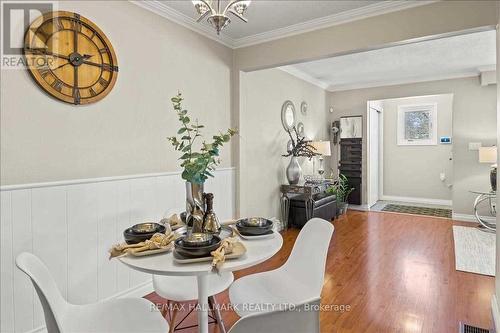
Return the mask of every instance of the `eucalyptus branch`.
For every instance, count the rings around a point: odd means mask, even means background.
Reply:
[[[182,108],[182,98],[180,93],[179,93],[171,99],[175,111],[177,112],[178,118],[181,123],[181,127],[176,133],[183,136],[179,139],[175,136],[167,138],[174,147],[174,149],[183,153],[179,159],[182,160],[181,167],[185,168],[182,174],[182,178],[193,183],[203,183],[209,177],[213,177],[210,171],[215,170],[216,165],[220,164],[219,153],[221,147],[226,143],[230,141],[231,137],[237,133],[237,130],[229,129],[225,133],[221,133],[213,136],[213,142],[207,144],[204,140],[198,153],[194,151],[193,146],[197,138],[202,136],[200,129],[205,127],[196,120],[194,125],[191,124],[191,120],[187,115],[188,111]]]

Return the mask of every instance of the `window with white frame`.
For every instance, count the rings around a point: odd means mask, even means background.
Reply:
[[[398,145],[437,145],[437,104],[431,104],[409,105],[400,105],[398,108],[398,124],[397,139]]]

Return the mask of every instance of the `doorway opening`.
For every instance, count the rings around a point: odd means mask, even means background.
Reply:
[[[451,218],[453,175],[453,138],[452,134],[453,122],[453,94],[404,97],[380,100],[371,100],[367,102],[367,201],[370,210],[415,214]]]

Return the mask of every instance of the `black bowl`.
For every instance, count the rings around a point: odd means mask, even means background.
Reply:
[[[125,229],[123,233],[124,238],[127,244],[134,244],[142,242],[146,240],[148,240],[156,233],[165,233],[166,229],[164,226],[160,225],[159,226],[155,231],[144,233],[135,233],[133,227],[132,227]]]
[[[258,227],[263,228],[268,227],[273,225],[273,222],[267,219],[259,217],[253,217],[249,218],[246,218],[238,220],[237,222],[241,222],[244,226],[251,227]]]
[[[245,224],[244,220],[240,220],[236,222],[236,227],[241,234],[246,235],[262,235],[268,233],[273,227],[273,223],[272,221],[263,219],[266,223],[260,223],[259,225],[251,226]]]
[[[135,225],[131,227],[133,232],[136,234],[154,233],[161,229],[162,225],[152,222],[148,222],[144,223],[140,223]]]
[[[213,236],[212,234],[204,233],[191,233],[191,238],[187,237],[188,236],[183,237],[183,245],[186,247],[197,247],[209,245],[211,244]]]
[[[210,256],[210,253],[215,250],[219,247],[221,242],[221,238],[213,234],[211,241],[208,245],[202,246],[198,246],[194,247],[190,245],[184,243],[184,237],[178,238],[174,243],[176,252],[184,257],[193,258],[203,257]]]

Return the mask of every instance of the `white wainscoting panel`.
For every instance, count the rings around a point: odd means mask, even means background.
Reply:
[[[134,271],[114,260],[109,261],[107,251],[111,245],[123,241],[122,233],[125,228],[133,224],[146,221],[158,221],[168,214],[184,210],[185,186],[179,172],[172,173],[91,179],[62,182],[2,187],[0,192],[1,206],[1,291],[1,333],[36,331],[44,325],[44,316],[39,300],[30,281],[15,265],[15,259],[18,254],[25,251],[32,252],[43,260],[53,275],[62,294],[70,303],[85,304],[125,294],[142,286],[150,280],[150,275]],[[214,171],[215,178],[207,180],[205,192],[213,192],[215,196],[214,209],[222,221],[235,218],[235,171],[233,167]]]

